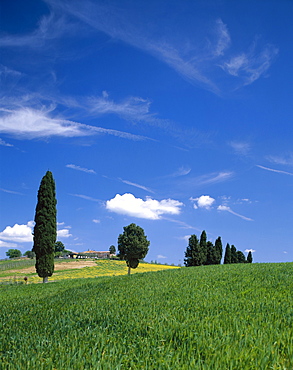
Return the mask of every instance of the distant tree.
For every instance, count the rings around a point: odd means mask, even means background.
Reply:
[[[221,262],[223,250],[222,245],[221,237],[218,237],[215,242],[214,252],[215,256],[215,264],[220,264]]]
[[[26,257],[31,259],[35,258],[35,253],[33,251],[29,250],[27,251],[23,254],[23,256],[27,256]]]
[[[232,265],[234,263],[238,263],[237,251],[235,246],[233,245],[231,245],[231,261]]]
[[[200,252],[202,256],[202,264],[207,264],[207,236],[205,230],[203,230],[200,237],[199,248],[200,248]]]
[[[48,277],[53,275],[54,269],[54,256],[56,237],[57,233],[56,228],[56,205],[57,203],[55,191],[55,183],[51,172],[47,171],[41,182],[38,192],[38,200],[35,215],[34,240],[33,251],[36,255],[36,270],[39,276],[43,278],[43,283],[48,282]]]
[[[143,229],[135,224],[133,223],[123,228],[124,232],[118,236],[118,247],[119,255],[120,259],[125,260],[128,267],[128,274],[130,274],[132,268],[136,268],[138,265],[140,260],[144,258],[147,254],[149,248],[150,242],[148,241]]]
[[[214,246],[212,242],[208,241],[207,244],[207,258],[206,263],[207,265],[211,265],[215,264],[215,257],[214,250]]]
[[[224,262],[224,264],[231,264],[231,248],[228,242],[225,249]]]
[[[116,254],[116,249],[114,245],[111,245],[109,248],[110,255],[111,254]]]
[[[10,250],[6,251],[6,254],[10,259],[13,258],[21,257],[22,255],[21,251],[17,249],[8,249]]]
[[[245,263],[246,261],[246,260],[245,256],[242,251],[238,251],[236,252],[237,256],[237,263]]]
[[[65,247],[63,243],[60,241],[56,241],[55,246],[54,252],[56,253],[57,252],[63,252],[65,251]]]
[[[247,263],[252,263],[253,259],[252,257],[252,253],[250,250],[247,256]]]

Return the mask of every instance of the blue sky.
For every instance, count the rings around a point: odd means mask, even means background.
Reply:
[[[0,63],[1,93],[0,126],[1,179],[0,259],[9,248],[17,248],[24,252],[32,247],[32,231],[39,184],[48,169],[52,172],[56,183],[59,239],[72,251],[108,250],[125,226],[133,222],[142,227],[151,243],[146,261],[156,260],[162,263],[183,263],[189,236],[205,230],[211,242],[221,235],[223,244],[230,243],[243,252],[252,250],[254,262],[285,262],[293,260],[292,228],[293,218],[293,147],[292,112],[293,81],[292,68],[293,4],[291,0],[250,2],[246,1],[137,1],[18,0],[1,2]]]

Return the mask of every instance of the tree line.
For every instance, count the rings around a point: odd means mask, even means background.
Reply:
[[[222,259],[223,251],[222,241],[220,236],[216,239],[215,244],[207,240],[207,235],[204,229],[201,234],[200,239],[194,234],[190,236],[187,248],[186,247],[184,263],[186,267],[194,266],[209,265],[213,265],[220,264]],[[245,256],[242,251],[237,250],[235,246],[227,244],[225,249],[224,260],[224,264],[237,263],[252,263],[252,254],[250,250],[246,260]]]

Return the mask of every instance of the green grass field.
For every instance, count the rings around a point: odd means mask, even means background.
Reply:
[[[103,370],[122,369],[168,369],[263,370],[272,369],[293,370],[293,263],[275,264],[248,264],[193,267],[121,276],[66,280],[47,284],[11,285],[0,285],[1,318],[0,339],[0,369],[15,370],[49,369],[68,370],[99,369]]]

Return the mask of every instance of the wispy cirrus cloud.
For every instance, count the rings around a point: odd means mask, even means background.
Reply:
[[[124,179],[119,178],[120,181],[128,185],[133,186],[140,189],[144,190],[151,193],[154,193],[154,191],[147,187],[143,185],[138,184],[127,180],[122,180]]]
[[[96,172],[94,170],[81,167],[77,165],[71,164],[66,165],[67,168],[69,168],[80,171],[91,174],[96,174]]]
[[[249,152],[251,148],[251,147],[250,143],[242,141],[232,141],[228,143],[231,147],[232,147],[236,154],[243,155],[247,155]]]
[[[225,211],[230,213],[247,221],[252,221],[254,220],[250,218],[242,215],[235,212],[228,206],[224,205],[221,205],[217,207],[217,210],[221,211]]]
[[[0,145],[3,146],[9,147],[13,147],[13,145],[6,142],[4,140],[0,138]]]
[[[267,158],[271,163],[283,165],[293,165],[293,153],[289,153],[286,155],[281,155],[275,156],[277,155],[272,155],[266,156],[266,160]]]
[[[268,44],[262,49],[258,51],[257,48],[258,44],[256,40],[248,52],[239,54],[232,57],[229,60],[222,63],[221,66],[229,75],[240,78],[243,82],[244,85],[249,85],[258,79],[267,72],[274,60],[278,53],[278,49],[273,45]]]
[[[35,30],[33,32],[21,35],[14,35],[8,34],[0,36],[0,47],[37,48],[41,48],[48,47],[48,43],[66,34],[72,33],[72,34],[76,32],[76,26],[72,22],[68,22],[65,16],[59,15],[53,12],[40,18]]]
[[[76,1],[66,1],[46,0],[52,8],[74,17],[96,30],[102,32],[112,38],[117,39],[146,52],[165,63],[192,84],[196,84],[219,95],[221,90],[216,82],[215,74],[220,76],[220,70],[228,76],[236,77],[238,87],[251,84],[267,72],[278,53],[278,49],[273,45],[267,44],[261,47],[259,38],[254,41],[247,52],[233,53],[233,46],[228,26],[220,19],[215,20],[213,26],[206,25],[205,34],[202,39],[195,39],[194,35],[199,31],[195,25],[192,29],[192,33],[179,29],[175,36],[171,33],[164,32],[164,27],[155,20],[156,9],[152,7],[152,14],[148,12],[148,27],[144,27],[143,15],[139,9],[131,7],[127,4],[116,4],[112,2],[107,4],[86,0],[82,2]],[[164,20],[168,28],[173,23],[167,16]]]
[[[259,165],[257,165],[255,166],[264,170],[273,172],[277,173],[284,174],[288,175],[293,176],[293,173],[281,170],[274,169]]]
[[[68,194],[72,196],[81,198],[87,200],[94,202],[103,202],[99,199],[97,199],[86,195],[80,194]]]
[[[36,109],[29,107],[22,107],[15,109],[4,109],[0,110],[0,133],[6,134],[21,139],[26,139],[45,138],[57,136],[70,138],[71,137],[78,137],[102,134],[110,135],[126,139],[137,141],[146,140],[146,137],[112,129],[107,129],[100,127],[88,125],[53,116],[54,107],[49,108],[45,107],[41,109]]]
[[[0,191],[11,194],[19,195],[23,195],[24,194],[16,191],[14,191],[2,188],[0,188]]]

